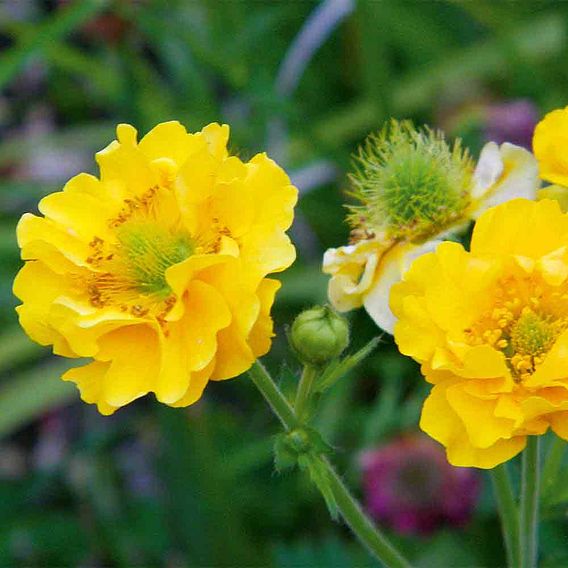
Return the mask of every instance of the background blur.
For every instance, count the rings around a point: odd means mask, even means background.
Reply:
[[[208,387],[202,402],[186,410],[174,410],[144,398],[106,419],[80,401],[74,387],[57,379],[68,363],[29,342],[18,327],[10,285],[20,265],[13,228],[23,211],[36,211],[37,200],[80,171],[95,172],[94,153],[113,140],[115,124],[129,121],[143,134],[158,122],[177,118],[193,131],[214,120],[231,124],[231,149],[245,159],[264,149],[290,172],[302,195],[293,234],[300,258],[285,275],[274,314],[279,333],[267,363],[286,385],[293,384],[297,365],[287,352],[283,329],[301,309],[325,300],[326,280],[319,268],[324,249],[347,243],[348,229],[343,220],[350,156],[362,139],[392,115],[443,128],[449,137],[462,136],[476,157],[487,138],[529,145],[533,124],[544,112],[568,103],[568,2],[330,0],[319,3],[299,0],[86,0],[78,1],[2,0],[0,12],[0,566],[338,566],[374,566],[341,525],[330,522],[322,499],[302,473],[274,474],[271,448],[278,424],[246,377]],[[335,461],[357,495],[363,497],[361,453],[415,431],[425,388],[414,364],[398,355],[390,338],[385,337],[379,351],[325,397],[316,424],[337,449]],[[471,520],[459,528],[453,520],[420,536],[391,532],[420,566],[502,566],[504,559],[489,481],[481,475],[481,491]],[[543,566],[568,566],[566,484],[548,490],[543,530]],[[378,333],[365,312],[352,313],[354,349]],[[426,472],[435,493],[443,492],[434,466],[418,462],[408,487],[420,487]]]

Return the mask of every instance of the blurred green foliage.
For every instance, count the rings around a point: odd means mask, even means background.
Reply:
[[[282,376],[283,385],[293,383],[297,365],[286,349],[283,328],[300,309],[325,300],[326,279],[318,269],[324,248],[345,244],[348,233],[342,206],[351,153],[364,136],[392,115],[442,127],[452,136],[463,135],[475,155],[483,141],[483,110],[488,103],[527,97],[543,112],[567,104],[568,80],[566,71],[568,3],[552,1],[383,1],[336,2],[232,0],[6,0],[0,4],[0,359],[0,566],[373,566],[373,562],[340,525],[330,523],[322,499],[305,477],[294,473],[275,476],[272,464],[272,440],[279,427],[246,377],[209,386],[203,401],[186,411],[160,407],[152,400],[141,400],[107,419],[80,402],[73,387],[56,379],[66,364],[29,342],[18,328],[10,286],[19,264],[14,228],[20,213],[35,209],[38,198],[57,188],[80,168],[94,170],[93,154],[113,139],[115,124],[129,121],[143,133],[160,121],[178,119],[193,131],[212,121],[228,122],[232,127],[231,149],[245,158],[265,149],[289,170],[303,192],[293,236],[298,246],[299,260],[285,275],[274,314],[279,332],[267,364]],[[338,450],[335,460],[358,495],[359,489],[358,452],[415,428],[426,389],[415,364],[398,356],[391,339],[385,336],[375,354],[325,395],[316,423],[328,442]],[[423,539],[395,537],[420,566],[500,566],[504,558],[494,506],[487,483],[474,521],[462,531],[447,529]],[[316,37],[321,21],[308,20],[322,6],[347,13],[338,26],[318,38],[301,74],[291,78],[294,88],[282,88],[283,61],[292,56],[299,32],[311,21],[306,37]],[[543,532],[543,566],[567,566],[568,560],[565,486],[546,510]],[[363,311],[351,314],[353,352],[378,333]]]

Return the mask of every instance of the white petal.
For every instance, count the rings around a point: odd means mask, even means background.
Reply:
[[[394,246],[381,260],[374,284],[365,297],[364,306],[371,317],[380,328],[392,335],[396,319],[389,306],[390,293],[392,285],[400,281],[414,260],[422,255],[433,251],[443,241],[437,240],[432,240],[419,245],[401,243]]]
[[[495,142],[488,142],[482,149],[476,168],[473,175],[474,181],[474,187],[472,191],[472,198],[476,200],[481,198],[488,192],[491,187],[499,178],[503,172],[504,166],[499,147]]]
[[[323,262],[323,272],[332,275],[328,288],[328,296],[333,306],[340,311],[347,311],[360,307],[363,303],[363,297],[373,282],[377,266],[385,248],[381,243],[374,241],[362,241],[355,245],[351,245],[334,249],[330,249],[325,252]]]
[[[501,166],[500,168],[495,153],[495,143],[488,143],[482,152],[474,177],[476,185],[471,194],[478,202],[471,216],[476,220],[486,209],[516,198],[535,200],[540,184],[538,173],[538,164],[533,154],[521,147],[506,142],[498,149]],[[482,187],[493,178],[496,179],[488,186]],[[499,169],[501,173],[494,178]]]

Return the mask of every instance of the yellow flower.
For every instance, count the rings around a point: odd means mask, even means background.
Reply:
[[[268,351],[273,333],[270,309],[280,282],[265,276],[286,269],[295,259],[295,250],[285,233],[292,221],[297,192],[284,172],[263,153],[245,163],[227,153],[228,127],[212,124],[192,135],[177,121],[157,125],[138,144],[136,129],[124,124],[117,126],[117,139],[97,155],[101,179],[83,173],[70,180],[62,191],[46,196],[38,205],[43,217],[24,214],[16,232],[25,264],[14,281],[14,294],[24,302],[17,308],[21,325],[35,342],[53,346],[54,353],[65,357],[91,357],[92,363],[69,370],[62,378],[76,383],[85,402],[97,404],[100,413],[107,414],[152,391],[159,400],[171,406],[187,406],[199,399],[208,380],[233,378],[248,369],[257,357]]]
[[[567,148],[568,140],[568,107],[549,112],[535,129],[533,144],[540,171],[541,179],[554,183],[538,191],[538,199],[557,199],[564,212],[568,211],[568,152]]]
[[[535,155],[538,162],[541,178],[554,184],[568,187],[568,153],[567,149],[568,141],[568,106],[567,108],[555,110],[547,114],[542,121],[539,122],[535,129],[533,140],[533,146]]]
[[[391,308],[398,318],[394,334],[400,351],[421,363],[424,376],[434,386],[422,409],[421,428],[446,447],[449,461],[454,465],[491,468],[513,457],[525,447],[527,435],[543,435],[549,427],[564,439],[568,438],[568,215],[562,212],[557,202],[550,200],[536,202],[518,199],[490,209],[480,217],[474,229],[470,253],[457,243],[443,242],[435,251],[416,260],[400,283],[392,287]]]
[[[391,122],[379,136],[371,136],[357,158],[358,166],[353,179],[356,187],[355,196],[362,204],[351,208],[349,221],[353,229],[351,245],[327,250],[323,260],[323,271],[331,276],[328,289],[329,300],[338,311],[346,311],[364,306],[377,325],[391,334],[396,320],[390,309],[388,301],[391,286],[399,281],[414,259],[435,249],[442,240],[463,230],[487,208],[517,197],[535,199],[539,184],[536,161],[531,153],[520,147],[506,143],[499,146],[492,142],[486,144],[474,169],[468,154],[457,142],[451,148],[440,134],[427,129],[416,130],[409,122]]]

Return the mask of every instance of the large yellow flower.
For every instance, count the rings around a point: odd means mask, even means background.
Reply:
[[[421,420],[422,429],[446,447],[449,461],[454,465],[490,468],[511,458],[523,449],[528,435],[541,435],[551,427],[561,438],[568,439],[568,215],[561,212],[557,202],[550,200],[535,202],[518,199],[490,209],[479,218],[474,230],[470,253],[457,243],[444,242],[435,251],[416,260],[401,282],[392,288],[391,307],[399,319],[395,327],[395,339],[401,351],[421,363],[424,376],[434,386],[424,405]]]
[[[199,399],[208,380],[220,380],[234,377],[248,369],[257,357],[268,351],[273,333],[270,309],[280,282],[265,276],[286,269],[295,259],[295,250],[284,231],[291,225],[297,192],[282,169],[262,153],[245,163],[227,153],[228,127],[212,124],[193,135],[177,122],[158,124],[138,144],[136,129],[124,124],[117,126],[117,139],[97,155],[101,179],[83,173],[70,180],[62,191],[46,196],[38,205],[43,217],[25,214],[18,225],[18,240],[25,263],[14,283],[14,293],[24,302],[17,308],[22,326],[33,340],[43,345],[52,345],[56,355],[93,358],[89,364],[69,370],[62,378],[77,383],[84,401],[95,404],[104,415],[152,391],[160,401],[173,406],[187,406]]]

